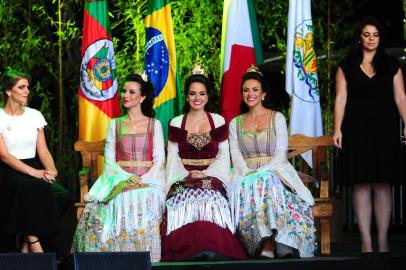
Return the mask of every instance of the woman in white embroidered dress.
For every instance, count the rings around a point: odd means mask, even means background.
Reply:
[[[0,109],[0,188],[1,192],[0,201],[0,210],[2,218],[0,225],[0,252],[8,252],[16,248],[23,253],[32,252],[54,251],[57,246],[56,235],[60,230],[60,222],[59,218],[71,205],[72,200],[69,194],[62,186],[55,182],[57,174],[57,170],[52,157],[48,149],[45,137],[44,128],[47,124],[42,114],[37,110],[27,107],[29,92],[29,75],[9,68],[1,75],[0,87],[5,99],[5,107]],[[20,237],[19,247],[15,247],[16,235]]]
[[[225,186],[229,181],[230,158],[229,160],[228,128],[223,117],[206,111],[209,95],[209,79],[203,74],[201,67],[196,67],[193,74],[185,82],[185,99],[184,114],[172,119],[169,126],[167,172],[169,190],[166,203],[167,211],[161,226],[161,231],[163,242],[163,261],[196,260],[212,260],[226,257],[240,259],[246,258],[244,251],[234,236],[229,206],[227,199]]]
[[[285,117],[279,112],[280,108],[276,97],[270,92],[266,82],[258,68],[252,66],[244,76],[242,82],[242,90],[243,100],[241,106],[242,114],[233,119],[230,123],[230,152],[236,175],[236,179],[230,197],[230,201],[234,219],[242,242],[251,256],[260,256],[272,258],[275,256],[275,245],[278,257],[293,256],[295,248],[301,257],[308,257],[313,256],[315,247],[314,224],[312,213],[310,206],[314,203],[311,193],[303,184],[296,172],[287,159],[288,136]]]
[[[154,118],[155,114],[153,107],[153,86],[144,73],[143,75],[131,75],[127,76],[122,95],[122,102],[127,111],[126,115],[111,120],[107,133],[105,149],[105,161],[103,172],[84,199],[88,202],[79,221],[73,241],[73,251],[81,252],[96,251],[150,251],[152,262],[160,261],[161,253],[161,242],[159,228],[164,207],[165,155],[162,128],[160,122]]]

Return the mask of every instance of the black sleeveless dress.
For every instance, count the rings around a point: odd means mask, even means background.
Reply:
[[[401,121],[394,98],[393,80],[400,67],[396,59],[388,57],[385,61],[385,69],[372,77],[367,76],[358,65],[346,63],[340,65],[344,73],[347,84],[347,101],[342,125],[343,145],[342,150],[339,150],[336,175],[340,185],[347,185],[357,183],[367,183],[386,182],[394,184],[404,182],[402,175],[401,140]]]

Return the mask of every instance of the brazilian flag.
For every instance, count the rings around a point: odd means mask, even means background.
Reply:
[[[157,117],[161,122],[163,128],[165,140],[167,139],[168,122],[174,117],[180,114],[182,106],[180,91],[180,83],[177,71],[176,55],[175,44],[170,4],[170,0],[149,0],[148,5],[148,11],[146,19],[146,36],[145,59],[145,69],[155,88],[155,109],[157,113]]]

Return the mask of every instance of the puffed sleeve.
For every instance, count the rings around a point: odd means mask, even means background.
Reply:
[[[112,119],[109,124],[107,131],[105,146],[105,150],[104,148],[105,154],[105,160],[111,162],[116,162],[116,120]]]
[[[226,139],[220,142],[218,146],[218,152],[215,159],[213,163],[210,164],[208,168],[202,171],[202,172],[208,176],[212,176],[217,178],[227,185],[230,181],[230,163],[229,144],[226,136]],[[225,124],[224,118],[216,114],[212,114],[214,122],[216,128],[221,126]],[[227,132],[224,133],[227,134]]]
[[[229,136],[230,152],[232,163],[237,175],[244,176],[250,171],[251,171],[247,165],[242,154],[239,143],[238,137],[237,122],[237,118],[235,118],[230,122],[229,127]]]
[[[43,129],[47,124],[47,123],[44,117],[40,111],[33,109],[27,108],[26,106],[26,109],[28,109],[32,111],[32,122],[35,126],[35,127],[39,129]]]
[[[169,190],[170,186],[177,181],[185,178],[189,173],[185,168],[179,156],[179,152],[178,143],[170,140],[168,140],[167,153],[166,173],[167,181],[167,190]],[[171,126],[179,128],[180,127],[183,116],[178,116],[171,120],[170,125]]]
[[[150,168],[148,172],[141,176],[141,182],[147,184],[153,185],[157,185],[163,190],[165,187],[165,157],[164,144],[163,133],[161,124],[159,120],[155,119],[153,139],[153,147],[152,160],[153,164],[151,168]]]

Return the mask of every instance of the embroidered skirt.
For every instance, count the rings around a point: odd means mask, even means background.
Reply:
[[[149,188],[137,189],[123,192],[118,195],[106,203],[93,202],[87,204],[77,226],[73,241],[72,250],[76,252],[117,251],[150,251],[151,259],[154,263],[160,261],[161,255],[161,241],[159,229],[165,198],[164,194],[156,188],[148,187]]]
[[[233,226],[228,202],[226,198],[226,191],[221,181],[213,177],[209,177],[202,179],[187,178],[172,185],[167,198],[166,205],[167,211],[165,216],[161,225],[161,233],[163,241],[163,256],[162,261],[176,261],[188,259],[201,252],[214,252],[223,256],[236,259],[245,259],[246,255],[240,244],[235,237],[233,233]]]
[[[276,242],[289,246],[298,250],[301,257],[309,257],[314,256],[314,251],[316,244],[314,222],[311,208],[295,194],[290,191],[285,187],[277,176],[268,171],[263,171],[239,179],[233,187],[232,186],[230,201],[233,214],[233,223],[238,230],[241,241],[250,255],[256,255],[260,250],[262,241],[267,238],[273,237]]]

